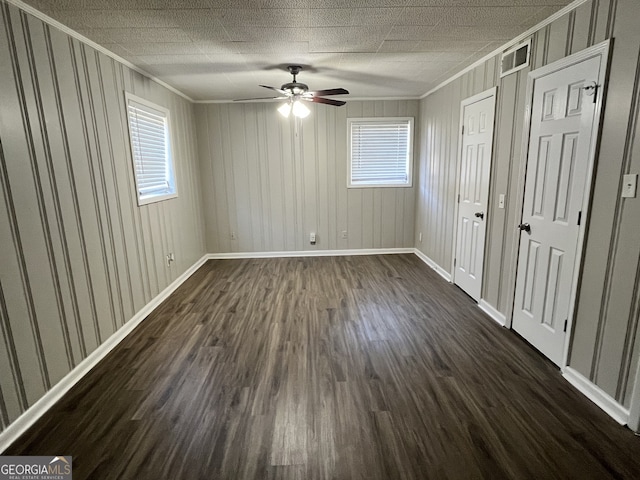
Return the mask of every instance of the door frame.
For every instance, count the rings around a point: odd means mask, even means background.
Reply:
[[[451,278],[451,283],[455,284],[455,263],[457,251],[458,233],[458,222],[459,204],[458,200],[460,193],[461,173],[463,149],[463,138],[462,129],[464,125],[464,112],[466,107],[477,102],[493,97],[493,104],[494,116],[492,128],[492,138],[489,159],[490,181],[489,186],[490,188],[492,175],[494,147],[496,132],[495,126],[496,122],[497,92],[498,87],[494,87],[462,100],[460,108],[460,116],[458,132],[458,146],[456,172],[456,184],[454,202],[454,215],[452,255],[450,264]],[[483,272],[481,280],[481,292],[478,305],[482,299],[482,287],[484,284],[484,261],[487,256],[483,255]],[[487,205],[486,222],[487,228],[489,223],[489,203]],[[491,189],[489,188],[487,203],[491,195]],[[484,252],[486,255],[486,234],[485,236]]]
[[[567,329],[563,350],[563,357],[560,367],[563,372],[567,365],[570,343],[572,336],[576,302],[584,263],[585,235],[588,229],[593,188],[595,167],[599,151],[604,100],[606,96],[611,44],[611,40],[607,40],[598,44],[530,72],[528,76],[525,101],[526,101],[518,182],[518,194],[515,199],[514,215],[510,223],[514,228],[514,234],[512,238],[512,266],[508,284],[512,290],[510,296],[511,300],[507,314],[507,327],[512,329],[513,314],[515,306],[515,294],[519,256],[520,234],[515,232],[515,226],[519,224],[522,218],[523,212],[526,175],[531,125],[531,110],[536,79],[564,69],[591,58],[600,57],[600,70],[589,157],[587,161],[587,173],[582,206],[582,215],[573,270],[573,283],[570,296]]]

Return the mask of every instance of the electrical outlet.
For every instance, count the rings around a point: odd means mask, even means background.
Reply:
[[[315,245],[316,243],[316,234],[315,232],[311,232],[310,235],[310,243],[311,245]]]
[[[236,232],[234,231],[233,230],[230,234],[231,240],[236,240],[237,238]]]
[[[638,174],[627,174],[623,178],[622,198],[635,198],[636,194],[637,184],[637,180]]]
[[[341,230],[341,239],[346,239],[348,238],[348,234],[347,230],[343,230],[342,232]]]
[[[420,232],[419,235],[419,242],[422,243],[422,232]]]
[[[499,195],[499,199],[498,208],[500,209],[504,209],[505,207],[505,194],[501,194]]]

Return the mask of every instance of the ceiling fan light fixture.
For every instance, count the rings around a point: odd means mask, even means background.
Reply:
[[[323,98],[326,96],[349,94],[349,91],[343,88],[335,88],[313,91],[309,91],[309,87],[305,84],[298,82],[296,77],[303,68],[298,65],[291,65],[287,68],[293,76],[293,81],[285,84],[278,88],[266,85],[259,85],[262,87],[279,93],[281,96],[273,97],[265,97],[238,99],[234,101],[241,101],[284,100],[287,102],[276,109],[287,119],[291,114],[299,118],[305,118],[311,114],[310,109],[303,104],[300,100],[307,102],[319,103],[334,106],[342,106],[346,104],[346,101]]]
[[[301,118],[305,118],[311,113],[309,108],[305,106],[302,102],[296,100],[293,104],[292,108],[293,114],[297,117]]]
[[[283,117],[288,118],[291,112],[292,108],[292,106],[290,102],[288,102],[283,104],[277,109],[278,111]]]

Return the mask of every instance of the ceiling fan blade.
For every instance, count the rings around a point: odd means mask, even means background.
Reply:
[[[346,104],[346,102],[344,101],[330,99],[319,97],[301,97],[301,99],[307,101],[316,103],[320,103],[335,106],[341,106]]]
[[[268,89],[273,90],[283,95],[288,95],[288,92],[285,91],[271,86],[263,85],[258,85],[260,86]]]
[[[284,100],[290,98],[287,96],[282,96],[280,97],[262,97],[250,98],[238,99],[232,100],[235,102],[251,101],[268,100]]]
[[[349,91],[343,88],[336,88],[332,89],[320,90],[316,91],[308,92],[305,94],[313,97],[322,96],[341,95],[345,94],[349,94]]]

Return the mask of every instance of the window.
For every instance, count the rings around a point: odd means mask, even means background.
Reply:
[[[413,118],[363,118],[361,119],[348,119],[348,125],[350,153],[348,187],[352,188],[361,187],[410,187],[412,183],[412,142]]]
[[[169,110],[130,94],[126,93],[127,112],[138,204],[142,205],[167,199],[177,197],[172,158],[169,137]]]

